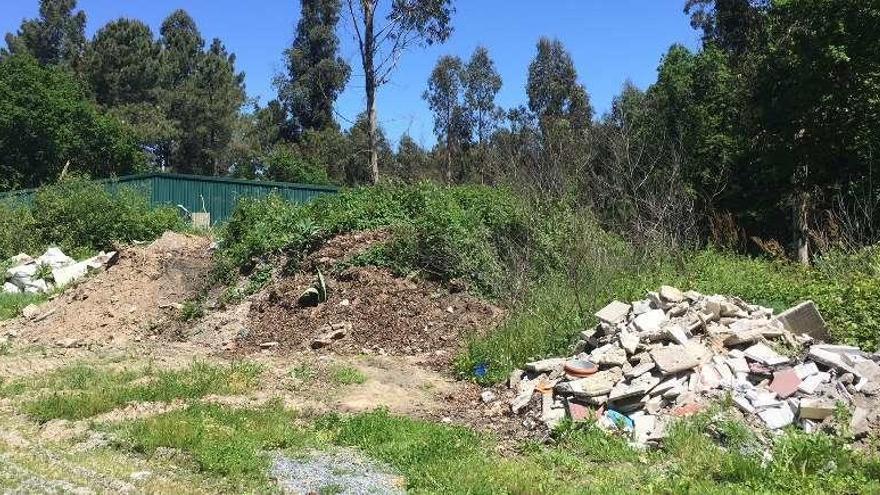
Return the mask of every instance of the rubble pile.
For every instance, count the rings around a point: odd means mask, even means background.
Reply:
[[[25,254],[19,254],[9,260],[13,267],[6,270],[3,287],[3,292],[10,293],[47,293],[53,290],[67,285],[83,277],[91,270],[98,269],[112,262],[116,259],[117,252],[104,253],[103,251],[96,256],[79,262],[69,257],[56,247],[51,247],[42,255],[35,259]]]
[[[533,361],[511,375],[509,385],[516,395],[509,404],[513,413],[527,416],[523,424],[537,426],[539,421],[551,429],[567,416],[577,422],[594,416],[603,427],[630,431],[636,444],[645,444],[662,439],[669,418],[693,414],[714,398],[729,396],[751,422],[773,431],[795,423],[807,431],[817,431],[841,404],[853,411],[851,427],[856,435],[866,434],[878,413],[874,398],[880,391],[880,357],[854,347],[822,344],[828,337],[825,323],[815,305],[808,301],[775,316],[772,309],[746,303],[738,298],[681,291],[666,285],[656,292],[649,292],[647,299],[630,303],[615,301],[596,313],[599,325],[582,333],[574,356]]]

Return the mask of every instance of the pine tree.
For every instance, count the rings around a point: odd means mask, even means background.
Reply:
[[[338,55],[339,41],[335,29],[340,17],[341,0],[301,0],[301,17],[296,28],[296,36],[291,47],[284,51],[287,68],[286,74],[278,76],[275,81],[281,101],[288,115],[292,137],[306,130],[321,130],[336,125],[333,115],[333,105],[347,83],[351,72],[350,66]]]
[[[86,44],[85,30],[86,16],[83,11],[74,12],[77,0],[41,0],[38,19],[24,20],[17,34],[7,33],[6,38],[7,48],[0,55],[6,56],[10,54],[29,54],[45,65],[64,65],[75,69],[79,67]]]

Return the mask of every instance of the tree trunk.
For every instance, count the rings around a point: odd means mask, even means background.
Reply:
[[[799,192],[794,207],[794,230],[795,244],[797,251],[797,258],[800,264],[806,265],[810,265],[809,235],[807,219],[808,205],[808,194],[805,192]]]
[[[363,3],[364,19],[364,28],[363,51],[362,55],[365,75],[365,87],[367,108],[369,144],[369,160],[370,182],[374,185],[378,184],[379,180],[378,155],[378,125],[375,104],[375,95],[377,83],[374,64],[375,48],[374,27],[375,1],[367,1]]]

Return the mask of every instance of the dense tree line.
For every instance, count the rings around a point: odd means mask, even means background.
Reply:
[[[823,249],[843,243],[859,245],[877,241],[880,230],[878,191],[873,182],[875,151],[880,143],[880,4],[873,0],[687,0],[683,6],[703,40],[699,50],[672,45],[659,63],[656,82],[643,90],[627,82],[605,115],[597,116],[570,54],[559,40],[541,38],[528,71],[523,105],[501,110],[495,101],[503,82],[487,48],[478,46],[466,61],[453,54],[441,57],[427,79],[423,100],[434,115],[435,147],[425,150],[407,134],[390,144],[380,125],[375,94],[391,80],[399,60],[412,48],[446,41],[452,33],[452,0],[300,0],[301,14],[290,46],[282,55],[285,69],[274,78],[278,98],[263,105],[246,101],[242,76],[220,39],[206,44],[193,19],[183,11],[172,12],[156,35],[141,21],[121,18],[102,27],[90,41],[84,34],[86,17],[72,0],[42,0],[38,18],[24,21],[0,55],[0,164],[2,188],[30,186],[52,179],[66,165],[104,175],[148,168],[293,181],[328,182],[352,185],[427,178],[450,183],[475,182],[512,185],[536,194],[571,200],[591,209],[607,226],[636,240],[677,244],[708,241],[734,249],[786,252],[808,261],[811,245]],[[355,72],[363,78],[365,110],[343,130],[333,105]],[[354,36],[360,63],[356,72],[340,55],[340,32]]]

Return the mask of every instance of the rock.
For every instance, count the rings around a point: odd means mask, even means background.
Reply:
[[[806,301],[779,314],[775,319],[782,324],[786,330],[796,335],[805,334],[817,340],[824,341],[829,339],[829,336],[826,324],[813,301]]]
[[[275,341],[272,341],[268,342],[264,342],[259,345],[260,349],[267,350],[274,349],[278,347],[279,347],[279,342]]]
[[[641,301],[636,301],[632,303],[632,310],[633,314],[637,316],[651,311],[651,306],[650,301],[643,300]]]
[[[523,370],[517,369],[512,371],[508,379],[508,386],[512,389],[516,389],[522,379],[523,374]]]
[[[483,391],[480,395],[481,401],[485,404],[491,403],[492,402],[496,400],[497,396],[494,392],[490,390],[485,390],[487,391]]]
[[[758,416],[764,421],[768,428],[773,429],[781,429],[793,423],[795,418],[794,414],[789,406],[785,404],[781,405],[782,406],[771,407],[758,412]]]
[[[829,400],[818,398],[804,398],[800,400],[799,407],[799,418],[803,419],[818,420],[823,420],[833,414],[835,410],[835,403]]]
[[[870,427],[869,420],[870,412],[868,409],[857,406],[851,418],[850,425],[850,429],[854,435],[858,438],[865,436],[870,432]]]
[[[40,311],[38,306],[34,304],[29,304],[22,309],[21,313],[24,318],[29,319],[33,319],[39,315]]]
[[[526,370],[533,373],[541,373],[557,371],[557,370],[561,371],[566,360],[563,358],[550,358],[547,359],[531,362],[525,365]]]
[[[15,294],[21,293],[21,288],[16,285],[13,284],[8,282],[5,282],[2,289],[4,293]]]
[[[671,338],[675,342],[681,345],[686,345],[689,340],[684,330],[679,325],[675,324],[671,324],[664,327],[667,333]]]
[[[625,320],[632,308],[632,306],[623,302],[617,301],[615,300],[594,314],[599,320],[613,325],[617,323]]]
[[[635,354],[638,348],[640,342],[638,337],[632,333],[628,331],[621,331],[619,335],[619,339],[621,346],[629,355]]]
[[[813,362],[808,362],[806,363],[800,364],[794,367],[794,371],[801,380],[807,379],[806,378],[819,373],[817,365]]]
[[[675,345],[664,346],[651,351],[651,357],[654,361],[661,372],[666,375],[676,373],[694,368],[699,365],[699,360],[686,350],[685,346]]]
[[[79,346],[79,340],[75,338],[70,337],[66,338],[60,339],[55,342],[56,346],[62,348],[73,348]]]
[[[646,444],[652,435],[657,423],[657,419],[655,416],[647,414],[642,414],[638,415],[630,415],[633,422],[633,439],[637,444],[642,445]]]
[[[595,397],[609,394],[617,383],[624,377],[621,368],[612,368],[612,369],[601,371],[589,377],[579,379],[564,383],[557,387],[557,390],[561,390],[577,397]]]
[[[311,344],[311,349],[320,349],[331,345],[336,341],[344,338],[351,329],[350,323],[338,323],[327,326],[321,328],[325,333],[314,339]]]
[[[636,378],[652,370],[656,367],[656,363],[651,360],[649,360],[640,363],[634,367],[624,372],[624,376],[628,378]]]
[[[680,303],[685,299],[685,295],[678,289],[674,287],[670,286],[661,286],[659,293],[660,297],[664,300],[668,302],[675,303]]]
[[[753,360],[769,366],[773,366],[789,362],[788,358],[780,355],[774,351],[768,346],[762,343],[758,343],[748,348],[744,351],[746,357]]]
[[[651,333],[660,331],[662,324],[669,320],[662,309],[654,309],[639,315],[633,320],[633,324],[639,332]]]
[[[856,374],[857,372],[854,367],[846,363],[843,359],[841,353],[834,351],[828,347],[830,346],[812,345],[808,353],[808,358],[825,366],[845,372]]]
[[[67,266],[56,268],[52,270],[52,276],[57,287],[64,287],[77,280],[86,276],[89,269],[89,264],[86,262],[80,262]]]
[[[138,471],[130,474],[130,480],[137,482],[141,482],[145,481],[150,478],[154,474],[150,471]]]
[[[565,419],[566,413],[565,408],[554,408],[543,414],[541,418],[548,430],[553,430]]]
[[[825,372],[818,372],[818,373],[808,376],[802,380],[798,388],[798,390],[806,394],[811,395],[815,393],[820,385],[830,380],[830,374]]]
[[[627,358],[627,354],[625,350],[617,346],[613,346],[609,349],[595,357],[590,356],[596,364],[608,366],[621,366],[628,362]]]

